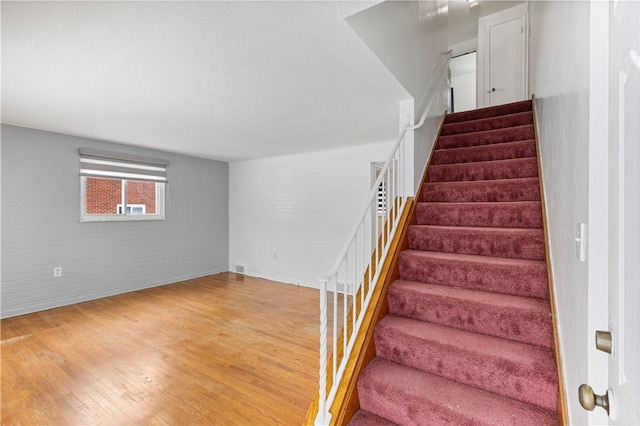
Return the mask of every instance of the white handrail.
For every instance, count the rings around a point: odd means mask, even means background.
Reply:
[[[400,136],[392,148],[391,153],[388,157],[379,173],[378,177],[372,186],[369,199],[377,196],[379,188],[383,180],[383,178],[389,167],[389,165],[400,144],[403,140],[407,130],[409,130],[409,125],[408,122],[401,132]],[[346,242],[339,254],[330,271],[326,276],[319,278],[319,281],[326,280],[336,274],[340,266],[342,260],[346,254],[349,248],[349,243],[352,241],[358,230],[359,221],[353,227],[347,237]],[[362,215],[358,217],[364,217],[369,212],[370,206],[368,203]]]
[[[416,124],[407,128],[407,130],[415,130],[421,127],[424,123],[428,114],[433,103],[435,98],[432,94],[428,103],[421,117],[420,121]],[[454,51],[450,49],[450,50],[446,52],[447,59],[445,65],[438,76],[436,83],[436,88],[442,80],[442,78],[449,67],[453,52]]]
[[[432,94],[418,123],[414,125],[406,124],[403,128],[399,136],[381,170],[378,177],[372,186],[370,195],[373,196],[377,194],[377,190],[382,181],[383,176],[389,166],[389,163],[408,130],[415,130],[419,128],[423,125],[435,99],[436,98]],[[320,278],[320,281],[335,274],[339,267],[341,260],[347,252],[349,243],[353,238],[357,232],[358,224],[356,223],[349,233],[345,244],[340,252],[329,273],[324,277]],[[445,65],[438,76],[435,87],[437,87],[441,81],[444,74],[448,68],[452,55],[453,51],[450,50],[446,52],[447,59]],[[369,206],[367,206],[361,217],[367,214]],[[430,90],[434,90],[431,86]]]
[[[380,271],[394,237],[407,200],[404,188],[404,139],[408,130],[415,130],[423,125],[433,105],[444,74],[448,67],[452,54],[451,49],[447,54],[446,62],[434,85],[428,89],[432,93],[419,122],[414,125],[407,123],[402,129],[369,194],[369,201],[361,216],[349,233],[346,241],[328,275],[320,279],[320,351],[319,398],[318,413],[315,421],[315,425],[327,425],[331,419],[330,409],[334,399],[357,335],[380,275]],[[332,310],[332,332],[331,336],[332,362],[328,367],[328,329],[329,309]],[[328,368],[331,368],[332,387],[327,389]],[[338,347],[340,343],[343,349],[342,357],[338,360]],[[342,324],[342,339],[338,342],[338,329]],[[332,304],[327,296],[327,290],[333,293]],[[349,309],[351,309],[351,319],[349,319]]]

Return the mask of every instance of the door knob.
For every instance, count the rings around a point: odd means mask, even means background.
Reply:
[[[494,88],[493,87],[491,91],[494,92],[497,90]]]
[[[608,389],[604,395],[599,395],[595,394],[592,388],[589,385],[583,384],[579,386],[579,401],[583,408],[589,411],[593,411],[596,406],[602,407],[609,415],[609,391]]]
[[[612,335],[611,332],[599,330],[595,332],[596,348],[601,351],[605,352],[612,355],[613,349]]]

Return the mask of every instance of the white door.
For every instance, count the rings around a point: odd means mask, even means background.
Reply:
[[[489,26],[489,60],[487,93],[488,99],[487,106],[499,105],[524,99],[523,86],[523,73],[521,67],[516,65],[522,63],[523,51],[523,45],[522,41],[524,28],[521,17],[508,21]]]
[[[610,6],[610,65],[609,176],[609,326],[613,341],[613,352],[609,359],[610,407],[610,424],[623,425],[640,425],[640,225],[640,146],[640,1],[613,1]]]
[[[478,67],[478,90],[477,94],[479,106],[491,106],[527,99],[528,75],[527,71],[528,43],[527,9],[525,4],[479,19],[479,25],[478,44],[479,48]]]

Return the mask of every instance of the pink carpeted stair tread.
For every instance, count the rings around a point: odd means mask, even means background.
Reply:
[[[349,426],[397,426],[396,424],[363,410],[358,410],[352,419],[348,423]]]
[[[455,122],[475,120],[492,117],[517,113],[532,110],[532,100],[525,100],[512,103],[466,111],[448,114],[445,119],[446,124]]]
[[[547,348],[552,348],[552,328],[550,307],[546,300],[508,295],[461,288],[457,288],[401,279],[392,283],[387,294],[390,314],[397,315],[474,332]]]
[[[543,229],[510,228],[449,226],[411,225],[408,234],[409,248],[415,250],[430,251],[500,257],[537,260],[545,260]]]
[[[458,226],[487,227],[526,228],[542,228],[541,205],[539,201],[522,201],[520,202],[476,202],[454,203],[445,202],[417,203],[416,208],[417,223],[427,225]]]
[[[395,424],[446,425],[473,424],[493,425],[526,424],[534,425],[557,424],[558,379],[553,348],[553,330],[548,285],[537,154],[531,100],[447,115],[439,136],[416,209],[416,224],[410,226],[407,238],[409,249],[401,251],[398,262],[400,278],[391,283],[386,294],[389,313],[375,327],[376,356],[360,374],[357,385],[361,409],[349,424],[387,426]]]
[[[422,193],[422,202],[503,202],[526,201],[540,201],[539,181],[537,177],[535,178],[525,178],[492,180],[449,182],[431,182],[423,184]]]
[[[436,149],[433,154],[432,165],[475,162],[500,160],[529,157],[536,157],[536,149],[535,140],[524,140],[522,141],[508,142],[468,147],[444,149]]]
[[[536,157],[530,157],[526,158],[522,158],[464,163],[431,165],[428,172],[429,182],[475,181],[526,178],[538,177],[538,167]]]
[[[398,424],[410,425],[469,425],[473,424],[494,425],[550,425],[557,424],[557,415],[551,411],[453,381],[379,358],[374,358],[360,375],[357,385],[361,409]]]
[[[533,112],[529,111],[499,116],[446,124],[443,127],[440,134],[442,136],[467,133],[504,128],[529,124],[533,124]]]
[[[472,386],[551,410],[556,409],[558,379],[555,369],[554,355],[550,350],[494,337],[387,314],[375,327],[375,346],[377,356],[391,361]]]
[[[456,135],[442,136],[438,138],[437,148],[442,149],[457,148],[475,146],[534,139],[534,130],[533,125],[522,125],[513,127],[470,133]]]
[[[428,252],[416,250],[404,250],[399,257],[400,277],[405,280],[426,282],[434,284],[475,289],[519,296],[546,299],[548,295],[546,263],[542,261],[502,258],[450,253]]]

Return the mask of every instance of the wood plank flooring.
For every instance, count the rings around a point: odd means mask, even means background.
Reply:
[[[83,425],[96,424],[157,424],[300,425],[317,388],[318,342],[318,290],[226,273],[210,276],[9,319],[1,320],[1,422],[6,425],[29,424]]]

